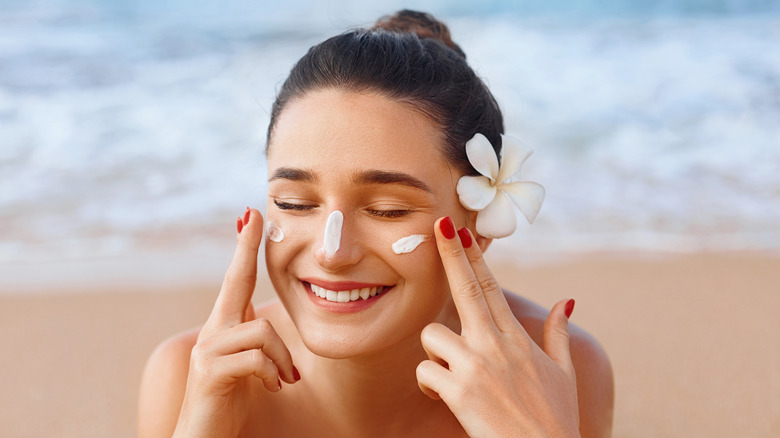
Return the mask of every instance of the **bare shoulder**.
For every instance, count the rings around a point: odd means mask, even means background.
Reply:
[[[174,431],[184,396],[191,352],[197,340],[200,328],[196,328],[170,337],[159,344],[148,358],[143,374],[140,387],[138,411],[138,433],[139,437],[171,436]]]
[[[611,432],[614,404],[614,383],[611,365],[608,357],[602,346],[590,333],[571,322],[569,326],[571,354],[576,373],[580,413],[581,437],[611,437]],[[543,342],[543,327],[550,310],[508,291],[503,291],[513,313],[532,339],[542,348]],[[576,307],[573,315],[576,320]]]

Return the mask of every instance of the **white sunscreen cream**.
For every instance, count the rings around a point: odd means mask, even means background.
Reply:
[[[416,234],[404,237],[392,244],[392,249],[394,253],[399,255],[412,252],[424,241],[429,237],[424,234]]]
[[[268,221],[267,224],[267,230],[266,234],[269,240],[277,243],[282,241],[285,237],[282,229],[274,222]]]
[[[339,249],[342,231],[343,219],[343,213],[337,210],[335,210],[328,216],[325,228],[323,242],[323,247],[322,249],[326,257],[333,257]]]

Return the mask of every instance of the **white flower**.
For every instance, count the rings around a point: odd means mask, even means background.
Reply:
[[[512,178],[517,176],[523,163],[533,152],[511,137],[502,135],[501,165],[490,142],[483,135],[478,133],[466,143],[466,150],[470,163],[483,176],[462,176],[458,182],[457,191],[461,204],[469,210],[479,211],[476,222],[476,233],[489,238],[498,238],[505,237],[513,233],[516,227],[516,217],[509,199],[513,201],[525,216],[529,223],[533,223],[540,209],[545,196],[545,189],[539,184],[527,181],[509,182]]]

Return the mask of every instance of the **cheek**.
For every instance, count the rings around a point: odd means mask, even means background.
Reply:
[[[435,238],[432,232],[432,225],[427,223],[412,227],[393,227],[380,233],[376,233],[374,246],[377,252],[381,252],[383,259],[401,275],[407,283],[415,285],[415,289],[422,287],[430,287],[441,288],[441,279],[445,278],[443,268],[437,248]]]
[[[449,294],[448,281],[435,242],[431,236],[417,247],[413,252],[398,255],[391,253],[396,271],[403,277],[404,300],[408,303],[407,314],[409,320],[420,321],[427,323],[431,322],[439,313],[447,301]]]
[[[301,248],[305,235],[305,227],[296,221],[283,215],[275,215],[269,212],[266,217],[264,234],[265,244],[265,255],[269,276],[273,281],[275,276],[282,275],[283,270],[287,267],[293,257]]]
[[[444,273],[440,258],[435,243],[431,238],[430,237],[412,252],[399,255],[388,251],[391,255],[394,264],[403,274],[407,283],[430,285],[440,287],[440,283],[432,284],[431,281],[437,278],[444,277]]]

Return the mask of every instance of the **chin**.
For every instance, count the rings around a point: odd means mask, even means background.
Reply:
[[[388,338],[388,333],[372,333],[360,327],[351,327],[338,325],[332,324],[296,324],[303,343],[311,352],[319,356],[334,359],[344,359],[360,357],[375,354],[392,346],[393,342]],[[416,338],[419,343],[419,333]]]

